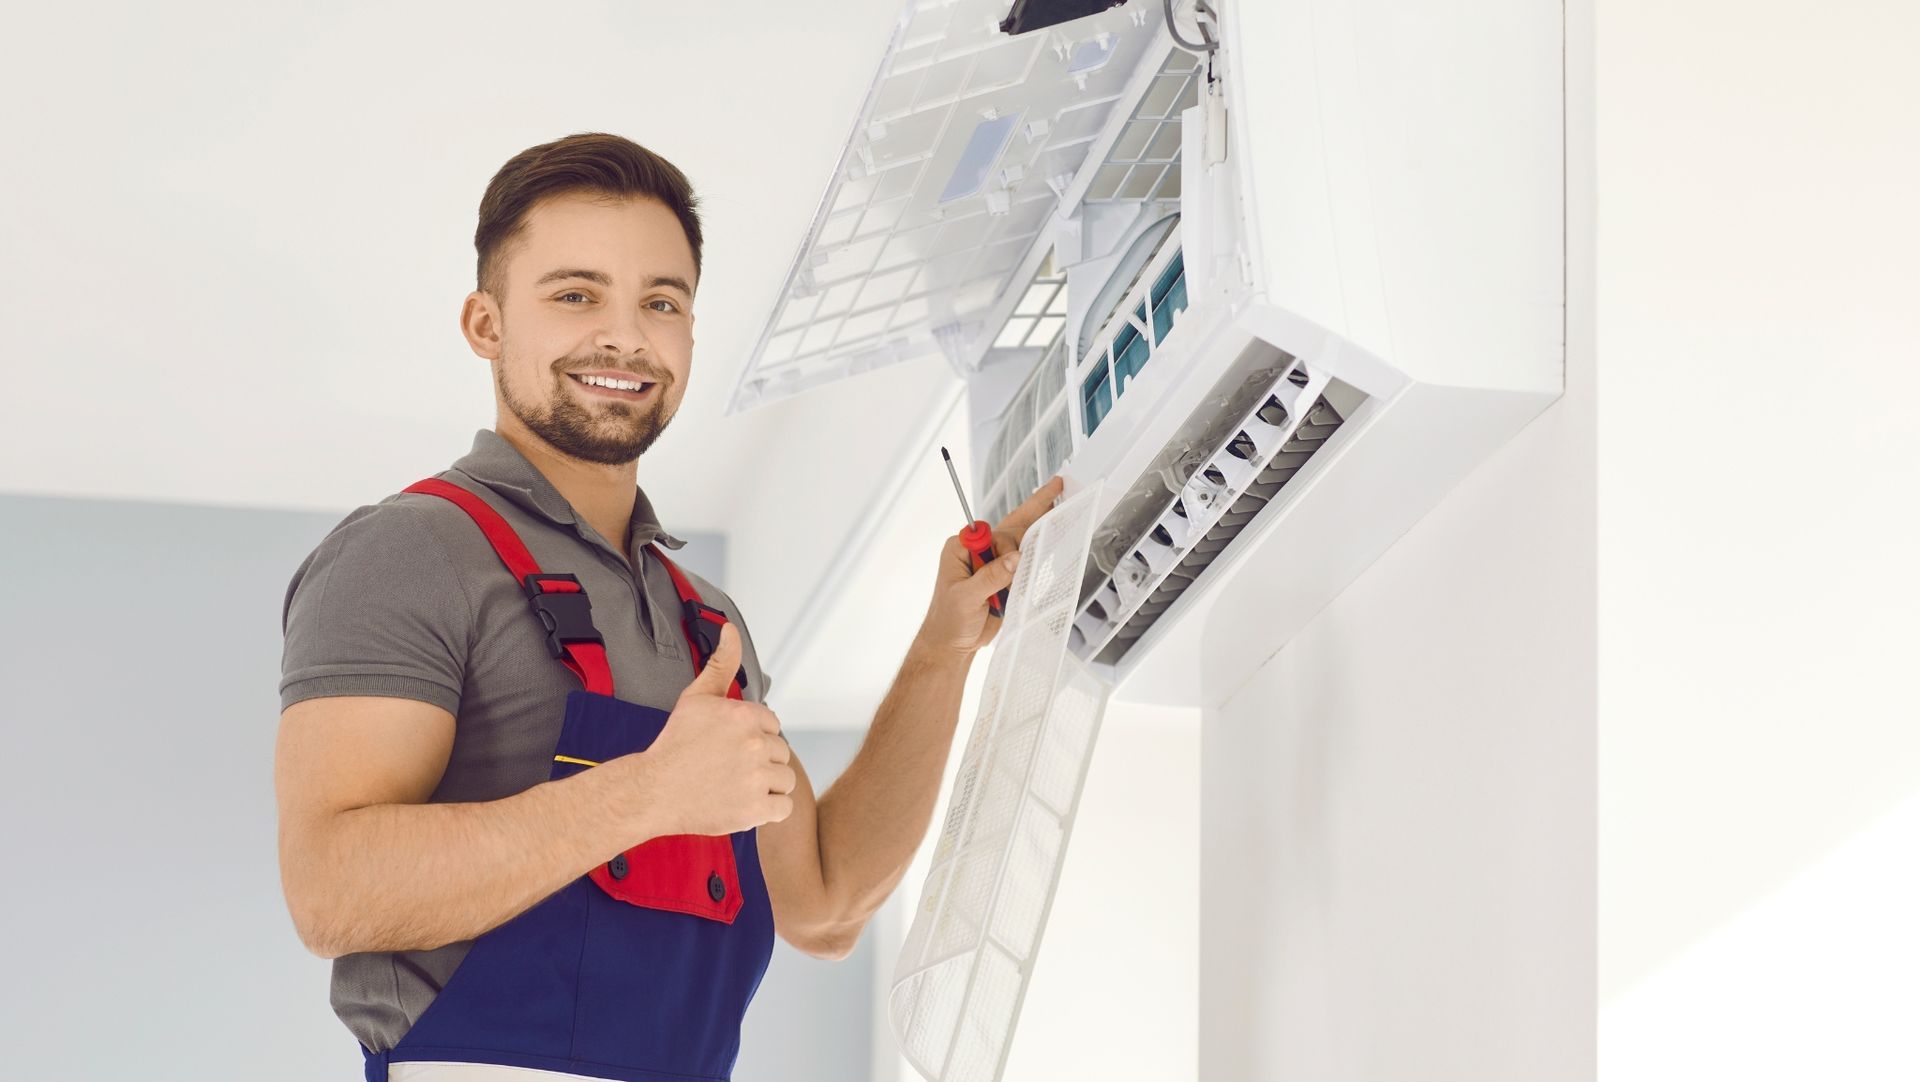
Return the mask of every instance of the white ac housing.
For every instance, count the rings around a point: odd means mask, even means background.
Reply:
[[[887,363],[940,355],[968,382],[977,513],[993,520],[1056,469],[1075,487],[1102,478],[1104,501],[1070,647],[1131,700],[1203,705],[1223,699],[1460,479],[1562,392],[1561,59],[1557,10],[1510,4],[1484,10],[1372,0],[1214,0],[1219,48],[1206,57],[1178,48],[1157,4],[1143,0],[1015,38],[998,30],[1007,0],[909,3],[774,312],[730,404],[731,412]],[[1187,303],[1092,431],[1084,422],[1082,385],[1134,302],[1168,267],[1178,245]],[[1188,40],[1201,33],[1184,2],[1176,25]]]
[[[1057,470],[1069,497],[1033,535],[1037,570],[1022,562],[1007,625],[1017,644],[996,654],[929,879],[901,957],[889,1006],[905,1054],[929,1080],[967,1082],[1001,1077],[1104,704],[1111,698],[1206,707],[1221,703],[1469,471],[1559,396],[1564,383],[1560,12],[1518,0],[1459,6],[1387,0],[1212,0],[1170,24],[1149,0],[1013,37],[998,30],[1008,0],[921,0],[904,10],[834,179],[730,405],[733,411],[885,364],[939,354],[968,385],[975,508],[992,522]],[[1036,765],[1038,747],[1073,747],[1078,762]],[[1175,43],[1175,33],[1218,45],[1200,55]]]

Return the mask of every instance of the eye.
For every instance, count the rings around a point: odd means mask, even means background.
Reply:
[[[658,310],[672,312],[677,312],[679,309],[677,304],[672,300],[665,298],[659,298],[650,302],[648,306],[664,304],[667,308]]]
[[[587,295],[579,291],[570,291],[555,298],[557,300],[564,300],[564,298],[572,296],[585,297]]]

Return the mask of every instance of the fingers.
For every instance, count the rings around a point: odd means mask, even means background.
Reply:
[[[1019,551],[1021,538],[1014,535],[1011,531],[1000,530],[993,533],[994,552],[1002,557]]]
[[[1011,585],[1020,559],[1020,553],[1016,550],[993,560],[974,573],[962,587],[972,602],[985,607],[988,598]]]
[[[1012,535],[1017,546],[1028,528],[1051,508],[1064,487],[1064,480],[1059,475],[1055,475],[1042,485],[1025,501],[1007,514],[995,528],[996,533],[1004,531]]]
[[[941,552],[941,580],[957,580],[967,578],[972,572],[971,555],[957,535],[949,534]]]
[[[764,775],[768,794],[776,797],[788,795],[797,787],[798,775],[791,767],[783,765],[769,767]]]
[[[793,806],[793,799],[789,796],[772,796],[770,800],[767,822],[783,822],[792,814]]]

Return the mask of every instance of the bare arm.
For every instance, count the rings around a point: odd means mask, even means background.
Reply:
[[[539,902],[600,862],[660,833],[653,830],[644,756],[636,753],[493,802],[424,804],[441,778],[452,746],[455,718],[439,706],[404,698],[340,696],[302,700],[283,711],[276,753],[275,776],[283,889],[297,930],[305,946],[322,957],[377,950],[425,949],[479,936]]]
[[[858,924],[841,925],[841,910],[825,890],[819,842],[816,801],[810,780],[798,755],[790,752],[789,765],[795,772],[796,785],[790,794],[793,812],[783,820],[767,823],[758,828],[757,845],[763,875],[767,884],[776,933],[805,954],[827,960],[842,960],[857,946]]]
[[[860,751],[839,778],[816,801],[823,887],[840,917],[840,936],[833,957],[849,954],[862,926],[897,888],[928,831],[958,719],[959,706],[972,657],[930,647],[916,639],[877,712]]]

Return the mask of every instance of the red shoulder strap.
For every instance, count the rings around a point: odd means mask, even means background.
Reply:
[[[581,681],[586,690],[611,696],[615,690],[602,639],[591,624],[589,600],[572,574],[545,575],[510,525],[489,504],[467,489],[438,478],[426,478],[402,490],[440,496],[458,505],[476,522],[502,562],[529,597],[531,606],[547,631],[549,648]],[[719,626],[727,622],[724,612],[705,605],[689,578],[651,541],[646,547],[668,571],[682,605],[682,630],[688,641],[694,672],[698,674],[717,639]],[[743,664],[728,687],[728,698],[742,699],[746,676]]]
[[[613,696],[615,687],[602,640],[590,620],[590,603],[574,575],[545,575],[510,525],[489,504],[467,489],[437,478],[426,478],[402,490],[441,496],[461,507],[475,521],[509,572],[528,594],[531,607],[547,630],[549,648],[581,681],[587,691]]]

